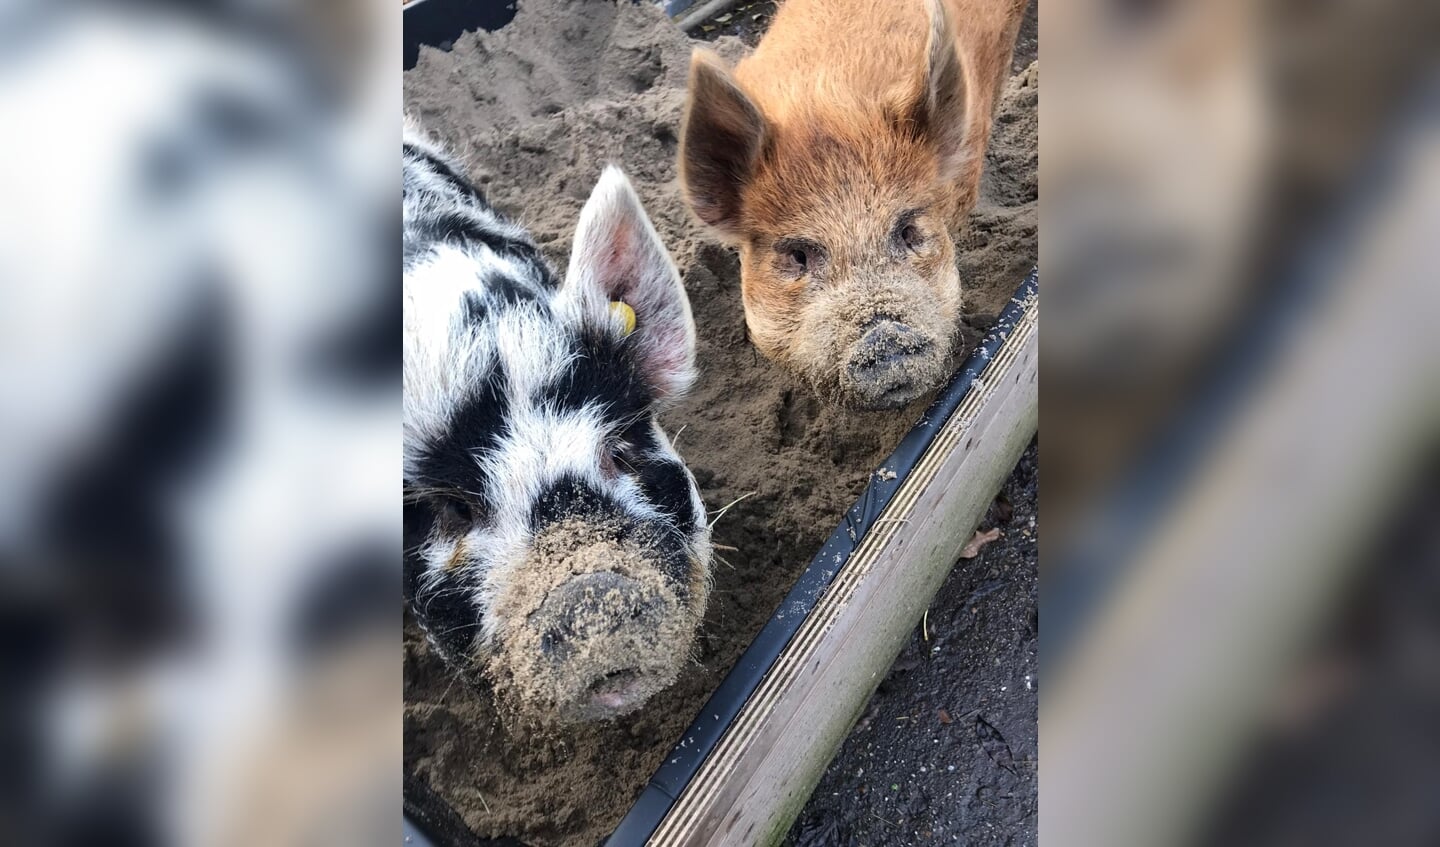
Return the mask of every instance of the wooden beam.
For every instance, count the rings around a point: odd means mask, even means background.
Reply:
[[[778,843],[788,830],[875,689],[917,625],[962,549],[1038,427],[1038,297],[1031,297],[1020,320],[858,547],[650,838],[649,845],[748,845]]]

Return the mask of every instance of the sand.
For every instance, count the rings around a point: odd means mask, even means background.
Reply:
[[[418,66],[404,77],[407,111],[466,159],[470,174],[500,209],[529,227],[554,263],[563,269],[581,206],[607,160],[623,166],[681,270],[697,321],[701,376],[692,394],[662,421],[698,480],[708,508],[715,510],[746,494],[715,524],[715,581],[692,661],[674,684],[634,713],[612,722],[543,732],[508,729],[490,693],[457,683],[412,625],[405,640],[405,768],[428,785],[481,837],[513,836],[530,845],[595,845],[614,827],[657,766],[880,464],[922,412],[927,399],[890,413],[843,412],[821,404],[808,390],[755,352],[745,339],[736,259],[690,218],[677,191],[674,161],[689,41],[648,4],[568,3],[561,0],[530,0],[504,31],[461,37],[449,54],[423,48]],[[994,318],[1036,259],[1038,68],[1033,65],[1010,81],[1002,100],[972,230],[959,245],[964,295],[962,337],[967,349]],[[714,45],[733,60],[747,48],[728,37]]]

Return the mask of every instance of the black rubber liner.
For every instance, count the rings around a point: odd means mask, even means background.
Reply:
[[[464,823],[460,816],[422,780],[407,774],[403,783],[403,808],[404,816],[402,832],[405,847],[525,847],[524,843],[512,838],[490,839],[477,837]]]
[[[411,70],[418,60],[419,50],[422,44],[447,51],[462,34],[479,30],[493,31],[509,23],[516,14],[516,0],[415,0],[404,7],[402,18],[403,26],[403,70]]]
[[[461,34],[481,30],[492,31],[501,28],[513,20],[517,10],[516,0],[415,0],[403,8],[403,70],[411,70],[418,60],[419,49],[422,44],[448,51]],[[664,5],[666,14],[673,18],[696,4],[701,0],[668,0]],[[648,2],[648,0],[633,0],[633,2]]]
[[[771,617],[700,711],[699,717],[681,736],[685,746],[676,746],[653,776],[625,818],[605,843],[606,847],[639,847],[649,838],[824,593],[939,432],[964,399],[974,381],[1013,330],[1038,286],[1038,271],[1031,271],[989,332],[882,466],[895,477],[871,475],[869,484],[776,609],[794,610],[798,602],[806,614]],[[421,44],[446,50],[463,32],[499,29],[515,17],[515,0],[418,0],[403,8],[405,70],[414,67]],[[480,839],[468,830],[450,807],[418,779],[404,781],[405,837],[424,847],[426,838],[437,847],[524,847],[513,839]],[[670,0],[666,8],[672,16],[695,0]]]

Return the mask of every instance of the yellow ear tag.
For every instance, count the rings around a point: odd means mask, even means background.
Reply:
[[[623,335],[627,336],[633,332],[636,326],[636,316],[632,307],[626,303],[619,301],[614,301],[609,303],[609,308],[612,314],[616,316],[623,326]]]

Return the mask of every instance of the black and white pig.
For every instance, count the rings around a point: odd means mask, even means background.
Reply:
[[[624,174],[613,166],[606,168],[581,212],[563,284],[525,231],[496,213],[454,160],[411,125],[403,139],[404,480],[407,522],[406,599],[434,648],[466,677],[486,680],[525,716],[562,722],[612,718],[634,710],[674,681],[687,660],[710,592],[710,527],[694,480],[656,420],[656,415],[683,395],[695,377],[695,328],[680,276]]]

